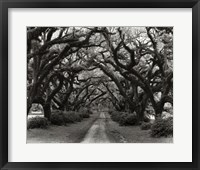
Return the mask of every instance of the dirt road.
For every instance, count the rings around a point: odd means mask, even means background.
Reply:
[[[83,140],[81,143],[111,143],[111,142],[108,137],[106,133],[106,118],[104,112],[101,112],[98,119],[97,119],[88,131]]]

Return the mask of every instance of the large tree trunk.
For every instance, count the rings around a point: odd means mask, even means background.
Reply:
[[[31,108],[32,104],[27,103],[27,115],[28,115]]]
[[[162,102],[158,102],[160,103],[157,103],[155,109],[154,107],[155,113],[155,119],[161,118],[162,113],[163,109],[163,105]]]
[[[30,91],[28,95],[27,104],[27,114],[28,116],[31,107],[33,103],[41,103],[41,101],[38,101],[42,99],[37,99],[37,90],[39,85],[37,84],[39,83],[33,83],[32,88],[31,87]],[[41,96],[40,98],[42,98]]]
[[[141,102],[140,109],[138,113],[138,118],[139,120],[137,121],[143,121],[145,116],[144,114],[146,107],[148,99],[147,96],[144,96]]]
[[[50,120],[51,114],[51,110],[50,103],[46,103],[43,107],[44,113],[44,117],[48,119],[49,120]]]

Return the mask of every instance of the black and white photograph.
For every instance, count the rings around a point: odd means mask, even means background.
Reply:
[[[27,78],[26,82],[27,94],[27,111],[26,116],[27,124],[26,131],[27,137],[26,142],[28,143],[173,143],[173,26],[139,26],[134,26],[51,26],[47,27],[39,26],[27,26]]]

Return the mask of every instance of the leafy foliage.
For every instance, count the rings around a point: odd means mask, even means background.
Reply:
[[[120,122],[121,118],[121,115],[124,113],[122,112],[112,111],[110,112],[112,120],[118,122]]]
[[[141,119],[149,109],[151,111],[150,115],[162,115],[165,103],[169,102],[171,104],[169,109],[171,114],[173,103],[173,27],[27,27],[27,34],[27,103],[28,107],[27,112],[28,115],[32,103],[40,103],[44,109],[44,115],[53,122],[60,125],[79,121],[83,118],[91,114],[91,110],[80,108],[88,108],[92,107],[101,108],[114,108],[118,111],[124,113],[112,113],[111,117],[122,125],[133,125],[137,124],[136,118]],[[51,115],[51,108],[59,110],[67,110],[68,112]],[[145,116],[144,118],[145,123],[149,121]],[[79,115],[72,111],[80,111]]]
[[[67,123],[71,123],[80,122],[83,118],[78,112],[71,111],[65,112],[64,112],[63,116],[64,114],[64,122]]]
[[[140,126],[141,130],[147,130],[151,129],[152,123],[148,122],[142,122],[142,124]]]
[[[91,114],[92,114],[94,113],[90,110],[92,109],[85,108],[83,108],[79,110],[79,114],[84,118],[89,118]]]
[[[114,111],[116,112],[111,112],[111,116],[112,120],[117,122],[122,126],[137,125],[138,121],[138,120],[135,114],[130,113],[126,112],[120,112]]]
[[[48,124],[48,120],[46,118],[37,116],[29,119],[28,120],[27,125],[27,129],[42,128],[47,128]]]
[[[66,125],[66,122],[64,120],[64,116],[62,112],[55,112],[51,114],[50,122],[55,125],[61,126],[62,125]]]
[[[60,126],[63,125],[67,125],[67,124],[79,122],[83,120],[83,118],[89,118],[90,116],[89,112],[83,112],[67,111],[54,111],[51,115],[51,116],[50,120],[52,124]]]
[[[135,114],[127,113],[123,113],[121,116],[119,123],[121,126],[124,126],[137,125],[138,121],[137,116]]]
[[[173,136],[173,117],[170,117],[166,119],[161,119],[161,118],[156,120],[153,124],[151,128],[151,136],[155,137],[159,137],[166,136],[164,137]]]

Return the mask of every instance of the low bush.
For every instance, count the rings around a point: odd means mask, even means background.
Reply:
[[[88,109],[88,113],[91,114],[93,114],[93,111],[90,109]]]
[[[155,121],[152,126],[151,129],[151,136],[154,137],[159,137],[166,136],[164,137],[173,136],[173,117],[170,117],[166,119],[162,119],[160,118],[156,120]]]
[[[136,116],[134,114],[128,113],[123,113],[121,116],[121,118],[119,122],[120,125],[123,126],[136,125],[138,121]]]
[[[138,121],[137,122],[137,118],[135,114],[126,112],[120,112],[114,111],[110,113],[111,115],[112,120],[117,122],[122,126],[136,125]]]
[[[121,119],[121,117],[124,112],[120,112],[114,111],[110,113],[111,115],[111,119],[114,121],[119,122]]]
[[[86,108],[82,108],[79,110],[79,114],[80,113],[84,115],[88,115],[92,114],[94,113],[90,110],[92,109]],[[85,116],[87,117],[89,116]]]
[[[50,120],[52,124],[61,126],[62,125],[66,125],[70,123],[80,122],[83,118],[84,117],[77,112],[73,111],[66,111],[68,112],[61,111],[57,112],[57,111],[53,113],[52,112]]]
[[[141,130],[147,130],[151,129],[152,123],[148,122],[142,122],[141,127],[140,125]]]
[[[64,122],[67,123],[72,123],[79,122],[83,119],[80,115],[80,114],[74,111],[67,111],[69,112],[65,112],[64,115]]]
[[[27,125],[27,129],[42,128],[47,128],[48,124],[48,120],[46,118],[37,116],[38,117],[35,117],[28,119]]]
[[[64,120],[64,116],[62,112],[53,112],[51,115],[51,116],[50,120],[52,124],[57,125],[59,126],[64,125],[66,124]]]
[[[74,121],[77,122],[81,122],[83,120],[83,116],[82,115],[81,117],[79,113],[75,113],[74,117]]]
[[[81,112],[79,113],[80,117],[85,118],[89,118],[90,117],[90,113],[86,112]]]
[[[110,110],[109,109],[108,114],[112,115],[114,113],[112,112],[116,112],[114,110]]]

